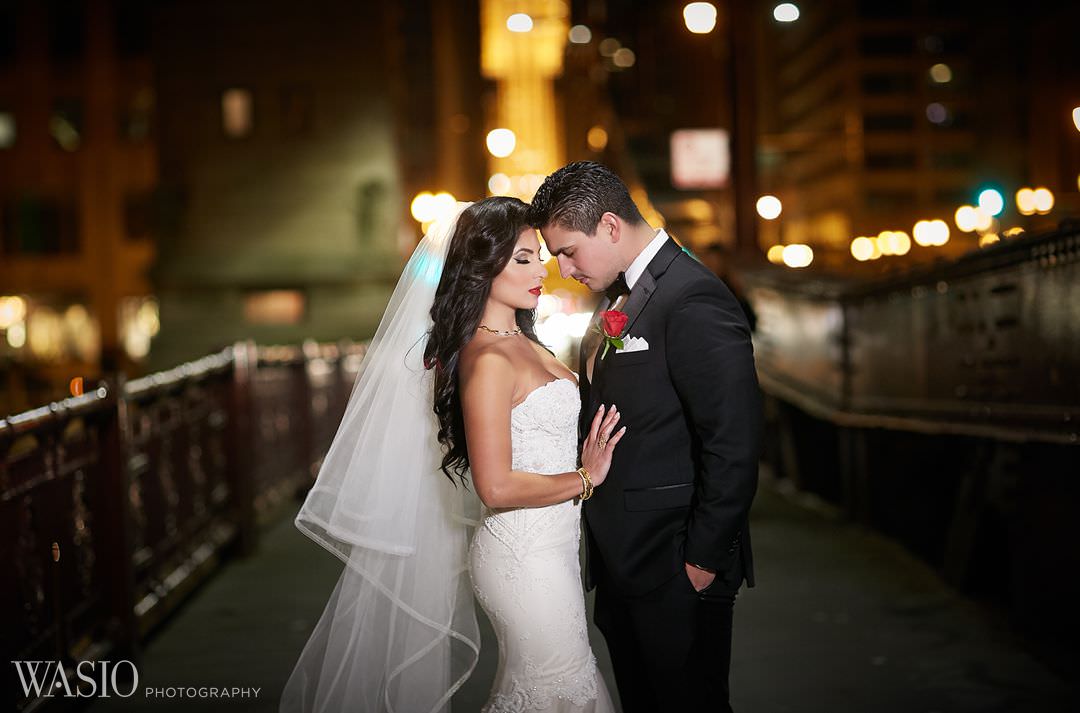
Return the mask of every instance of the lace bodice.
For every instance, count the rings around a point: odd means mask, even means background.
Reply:
[[[514,470],[545,474],[573,471],[577,468],[578,419],[580,404],[577,385],[571,379],[561,378],[549,382],[531,392],[511,413],[512,456],[512,466]]]

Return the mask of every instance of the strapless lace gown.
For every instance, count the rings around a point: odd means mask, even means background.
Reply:
[[[499,663],[493,692],[482,713],[519,713],[525,711],[544,711],[554,713],[607,713],[615,710],[589,644],[579,564],[580,505],[569,501],[550,506],[499,511],[486,510],[470,546],[469,566],[475,593],[494,627],[499,643]],[[577,427],[580,404],[577,386],[570,379],[557,379],[533,391],[511,412],[512,469],[542,474],[563,473],[577,469]]]

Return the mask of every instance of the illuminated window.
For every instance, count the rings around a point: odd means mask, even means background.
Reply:
[[[298,324],[303,320],[306,309],[306,301],[304,293],[298,290],[281,289],[249,292],[244,299],[244,315],[245,321],[251,324],[282,325],[293,325]]]
[[[15,142],[17,134],[15,117],[12,112],[5,110],[0,110],[0,149],[4,149],[12,147]]]
[[[66,98],[55,100],[50,118],[48,129],[51,136],[58,147],[66,151],[72,152],[79,149],[83,140],[83,103],[80,99]]]
[[[250,89],[242,88],[228,88],[221,95],[222,127],[226,136],[230,138],[244,138],[251,135],[253,128],[253,97]]]

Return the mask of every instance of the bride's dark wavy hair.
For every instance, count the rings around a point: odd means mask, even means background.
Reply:
[[[490,294],[492,281],[510,262],[519,234],[530,226],[527,217],[528,205],[516,198],[497,196],[475,202],[459,215],[430,313],[433,322],[424,353],[424,366],[434,370],[434,390],[433,409],[439,421],[438,440],[445,450],[440,469],[456,485],[455,477],[467,486],[466,472],[469,466],[458,380],[459,355],[464,346],[474,337]],[[537,343],[534,310],[517,309],[516,322],[525,336]]]

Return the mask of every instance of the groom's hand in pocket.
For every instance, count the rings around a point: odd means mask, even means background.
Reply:
[[[713,582],[717,576],[715,572],[711,572],[696,566],[689,563],[684,564],[687,576],[696,591],[700,592],[709,587]]]

